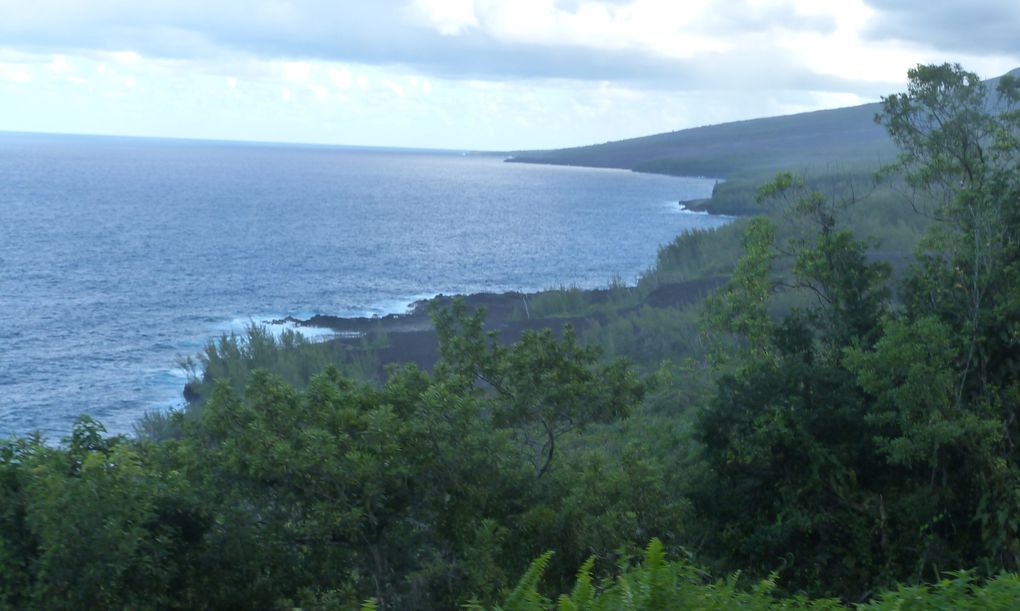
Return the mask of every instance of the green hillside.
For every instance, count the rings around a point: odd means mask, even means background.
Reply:
[[[874,103],[854,107],[727,123],[587,146],[547,151],[529,151],[516,153],[512,161],[617,168],[680,175],[698,175],[724,177],[753,170],[789,168],[815,162],[820,158],[835,160],[867,159],[879,162],[892,160],[895,150],[883,128],[873,121],[881,106]]]
[[[791,170],[809,174],[824,172],[834,164],[844,169],[874,167],[893,162],[897,151],[883,127],[874,121],[881,108],[880,102],[857,106],[718,124],[593,145],[552,150],[514,152],[511,161],[518,162],[615,168],[675,175],[733,178],[748,177],[760,182],[761,177],[780,170]],[[985,81],[988,91],[994,92],[999,78]],[[997,106],[997,98],[989,98],[989,106]],[[1009,73],[1015,76],[1020,74],[1020,68]]]

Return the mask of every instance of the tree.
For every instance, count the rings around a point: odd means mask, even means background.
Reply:
[[[121,437],[106,437],[101,425],[84,416],[75,423],[72,435],[61,448],[46,447],[37,439],[13,443],[0,450],[0,470],[4,494],[0,512],[0,601],[13,607],[59,609],[102,608],[134,608],[147,609],[174,606],[170,588],[182,569],[173,561],[174,534],[160,515],[161,501],[180,492],[181,478],[152,469],[138,449]]]
[[[749,222],[743,236],[744,256],[740,258],[732,275],[724,288],[707,299],[706,306],[708,328],[729,334],[742,342],[744,357],[767,358],[770,350],[770,337],[775,327],[767,309],[768,302],[776,288],[776,281],[772,276],[772,265],[778,254],[775,249],[776,228],[773,222],[763,217],[756,217]],[[717,362],[739,355],[732,355],[733,346],[719,346],[714,356]]]
[[[718,380],[716,393],[698,421],[697,433],[715,477],[698,494],[698,506],[711,517],[719,533],[714,545],[731,568],[743,567],[765,576],[782,562],[784,583],[818,592],[865,593],[877,576],[889,580],[882,535],[884,529],[880,491],[881,463],[874,451],[866,398],[843,363],[846,348],[871,345],[878,335],[878,324],[887,309],[889,267],[867,257],[868,241],[856,239],[851,231],[839,228],[840,210],[854,203],[852,196],[840,202],[809,189],[803,179],[783,172],[759,190],[760,201],[780,201],[791,225],[800,225],[781,249],[775,245],[775,225],[767,219],[754,219],[745,233],[745,253],[721,296],[708,302],[710,325],[734,334],[751,349],[738,353],[737,366],[726,369]],[[803,297],[791,311],[777,320],[768,303],[779,288]],[[773,272],[772,263],[788,256],[790,272],[785,276]]]
[[[1020,373],[1020,359],[1016,353],[1020,331],[1020,296],[1014,288],[1020,283],[1020,189],[1020,82],[1008,75],[1001,78],[997,87],[998,100],[992,99],[984,82],[958,65],[919,66],[909,72],[908,92],[886,97],[877,120],[885,126],[902,151],[895,168],[918,193],[932,203],[937,222],[921,245],[916,266],[905,282],[908,315],[916,319],[932,313],[947,323],[963,339],[956,403],[965,403],[968,390],[978,392],[1010,386]]]
[[[502,525],[530,499],[525,483],[531,480],[507,436],[493,429],[477,398],[454,392],[452,386],[436,383],[415,367],[394,371],[382,388],[351,381],[331,367],[314,377],[304,393],[264,372],[255,372],[243,398],[236,397],[224,384],[204,407],[201,419],[188,434],[189,445],[204,465],[213,465],[209,490],[219,514],[216,522],[226,528],[243,525],[243,532],[259,551],[229,572],[238,582],[233,589],[243,591],[245,579],[259,599],[271,604],[304,588],[331,589],[348,603],[373,596],[380,608],[455,607],[475,578],[466,557],[479,561],[499,555]],[[481,566],[490,577],[497,569]],[[213,533],[219,540],[231,533]]]
[[[913,518],[926,535],[922,558],[941,555],[941,560],[1015,569],[1020,566],[1020,494],[1020,459],[1014,441],[1020,432],[1020,248],[1020,83],[1008,76],[1000,78],[995,99],[977,76],[956,65],[919,66],[909,72],[908,92],[883,98],[883,111],[877,117],[903,151],[892,171],[899,171],[921,200],[929,203],[936,222],[919,247],[915,264],[906,276],[901,292],[905,308],[900,316],[885,323],[884,336],[873,348],[850,356],[861,387],[874,397],[876,408],[872,416],[881,427],[880,444],[890,463],[904,470],[904,499],[913,497]]]
[[[561,339],[556,339],[549,329],[539,332],[525,331],[520,340],[509,347],[502,346],[494,332],[484,333],[484,309],[469,315],[463,301],[457,299],[448,309],[433,311],[433,318],[440,344],[441,361],[438,367],[439,376],[462,388],[475,388],[489,398],[494,421],[497,426],[512,429],[522,446],[534,451],[535,478],[541,478],[551,468],[559,439],[567,433],[578,431],[591,424],[612,421],[625,416],[643,398],[645,387],[622,358],[606,363],[600,362],[601,351],[597,346],[581,346],[570,324],[564,327]]]

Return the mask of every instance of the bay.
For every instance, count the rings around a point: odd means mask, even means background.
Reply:
[[[0,436],[39,430],[51,441],[67,434],[76,415],[88,412],[113,432],[127,432],[143,411],[180,405],[184,374],[175,368],[176,355],[193,355],[210,339],[254,321],[315,314],[376,315],[402,311],[414,300],[439,294],[538,290],[557,286],[602,287],[616,274],[630,282],[653,263],[658,248],[688,229],[718,227],[728,219],[681,212],[676,200],[708,197],[714,180],[637,174],[626,171],[502,163],[501,158],[448,152],[0,133]]]

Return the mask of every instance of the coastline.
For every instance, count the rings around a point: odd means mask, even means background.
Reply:
[[[751,179],[750,183],[752,187],[750,191],[746,190],[747,176],[735,177],[736,183],[728,184],[731,177],[724,167],[701,168],[710,171],[708,175],[679,170],[671,167],[658,167],[654,165],[643,165],[633,166],[616,163],[584,163],[569,159],[559,159],[532,154],[511,154],[504,158],[503,162],[530,165],[542,165],[625,171],[646,175],[667,176],[677,178],[700,178],[714,180],[715,184],[710,197],[678,201],[681,212],[692,214],[708,214],[718,216],[734,217],[753,216],[761,212],[748,202],[753,200],[754,191],[758,184],[772,178],[772,171]]]
[[[512,292],[500,293],[478,293],[466,295],[442,295],[410,304],[407,313],[368,318],[318,315],[303,320],[290,317],[283,319],[298,328],[329,329],[338,335],[325,341],[334,342],[352,351],[362,350],[366,339],[384,337],[381,347],[373,348],[381,365],[411,363],[430,371],[438,358],[438,342],[429,313],[431,308],[447,306],[456,298],[463,299],[470,312],[485,308],[487,329],[494,332],[503,344],[514,342],[527,330],[549,329],[558,334],[567,323],[580,332],[593,323],[605,324],[610,314],[598,312],[583,316],[531,316],[529,305],[559,291],[542,291],[533,293]],[[658,308],[681,308],[698,302],[727,281],[726,275],[659,285],[635,304],[615,311],[614,315],[635,311],[643,307]],[[588,304],[596,306],[608,303],[611,297],[611,289],[578,290]]]
[[[485,327],[500,343],[507,345],[518,341],[525,332],[547,330],[558,336],[568,324],[580,335],[592,327],[605,326],[620,318],[626,318],[644,309],[682,309],[700,302],[728,281],[729,276],[717,274],[684,281],[658,283],[652,288],[633,286],[589,289],[571,288],[549,289],[532,292],[514,291],[446,295],[440,294],[410,301],[402,311],[370,316],[346,316],[316,314],[304,319],[289,315],[280,319],[259,321],[262,325],[284,326],[301,333],[316,343],[328,345],[331,353],[342,355],[339,362],[354,366],[359,373],[380,381],[386,380],[390,367],[411,364],[430,372],[439,358],[438,338],[430,314],[432,308],[449,306],[455,299],[462,299],[470,313],[485,309]],[[718,204],[717,188],[726,179],[716,178],[712,193],[702,198],[671,200],[677,214],[715,217],[730,222],[757,212]],[[570,305],[550,308],[557,311],[542,316],[530,303],[547,299],[546,304],[569,301]],[[183,388],[187,405],[201,400],[201,395],[193,392],[189,381]],[[601,168],[643,174],[677,177],[671,174],[627,168]],[[575,165],[548,163],[530,160],[505,159],[504,161],[541,165]],[[600,169],[596,166],[576,165],[582,168]],[[628,296],[620,300],[621,290]]]
[[[368,317],[319,314],[303,319],[290,316],[279,320],[263,321],[269,324],[290,324],[299,332],[303,329],[332,332],[332,336],[322,340],[339,346],[351,356],[370,351],[378,363],[380,376],[387,365],[414,364],[425,370],[431,370],[438,358],[438,341],[430,315],[431,308],[448,306],[455,299],[462,299],[471,313],[484,308],[486,330],[495,333],[499,341],[505,345],[517,341],[525,331],[549,329],[558,335],[568,323],[580,334],[592,324],[605,325],[609,318],[631,313],[645,307],[658,309],[683,308],[701,301],[729,280],[727,275],[717,275],[686,281],[660,284],[630,305],[618,308],[599,308],[610,304],[612,289],[573,289],[584,303],[596,311],[581,316],[535,315],[530,303],[563,293],[562,288],[531,292],[512,291],[503,293],[483,292],[461,295],[437,295],[408,303],[404,312]],[[714,190],[710,197],[676,201],[676,205],[683,214],[709,215],[734,219],[750,214],[747,210],[716,210],[713,206],[716,194]],[[542,163],[508,158],[507,162]],[[624,289],[636,295],[637,287],[629,286]],[[626,168],[611,168],[654,174]],[[717,185],[723,183],[725,179],[717,179]]]

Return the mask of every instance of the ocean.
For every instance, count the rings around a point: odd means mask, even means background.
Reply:
[[[448,152],[365,149],[338,147],[0,133],[0,436],[40,431],[52,442],[67,434],[76,416],[87,412],[114,433],[126,433],[145,411],[181,406],[184,374],[176,365],[178,355],[195,355],[207,341],[253,322],[318,314],[371,316],[404,311],[412,301],[438,294],[540,290],[559,286],[604,287],[616,275],[631,283],[654,263],[657,249],[688,229],[718,227],[728,219],[682,212],[676,201],[709,196],[714,180],[638,174],[625,171],[503,163],[501,158]]]

